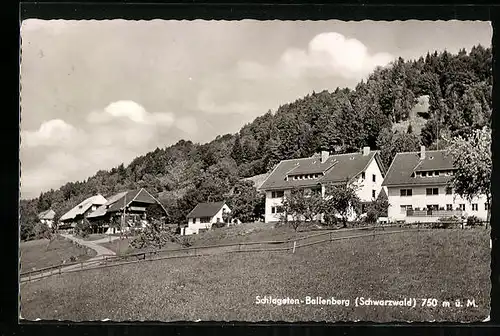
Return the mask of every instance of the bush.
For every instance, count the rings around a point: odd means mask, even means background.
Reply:
[[[476,216],[469,216],[467,219],[467,225],[470,226],[478,226],[482,224],[482,220]]]
[[[339,220],[334,214],[327,212],[324,215],[324,222],[326,226],[334,226],[338,224]]]
[[[227,224],[223,222],[217,222],[219,223],[215,223],[211,226],[214,228],[222,228],[226,226]]]
[[[78,222],[75,227],[74,229],[75,235],[85,238],[92,232],[92,228],[88,220],[87,219],[83,219],[83,220]]]
[[[456,223],[461,222],[461,218],[460,218],[456,216],[452,216],[450,217],[445,217],[439,218],[439,221],[442,222],[451,222]]]

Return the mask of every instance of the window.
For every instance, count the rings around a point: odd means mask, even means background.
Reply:
[[[473,203],[472,206],[472,211],[478,211],[478,204],[477,203]]]
[[[434,174],[435,176],[439,176],[439,171],[435,171]]]
[[[284,212],[283,211],[283,207],[281,206],[274,206],[272,207],[271,208],[271,213],[275,214],[280,213]]]
[[[446,187],[446,192],[445,190],[446,195],[451,195],[452,193],[452,188],[450,187]]]
[[[453,205],[451,204],[447,204],[446,207],[447,212],[448,211],[452,211],[453,209]]]
[[[465,204],[459,204],[459,210],[464,211],[465,211]]]
[[[271,196],[271,198],[280,198],[284,197],[284,191],[272,191]]]
[[[485,210],[489,210],[489,204],[487,203],[485,203]]]
[[[438,195],[439,193],[439,189],[437,188],[426,188],[426,195]]]
[[[201,217],[200,220],[201,223],[209,223],[211,218],[209,217]]]
[[[372,190],[372,199],[375,199],[376,197],[376,190]]]
[[[406,214],[408,210],[412,210],[412,205],[401,205],[400,208],[400,210],[402,214]]]
[[[426,177],[427,173],[426,175],[426,172],[421,172],[421,176],[424,177]]]
[[[364,173],[363,171],[361,176],[364,181],[365,178],[365,171]]]
[[[372,181],[375,182],[376,182],[376,175],[374,174],[372,174]]]
[[[412,196],[412,189],[401,189],[400,192],[400,196]]]

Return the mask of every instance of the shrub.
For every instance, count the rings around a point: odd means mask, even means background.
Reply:
[[[226,226],[227,224],[224,222],[217,222],[219,223],[215,223],[211,226],[214,228],[221,228]]]
[[[450,217],[445,217],[439,218],[439,221],[442,222],[451,222],[456,223],[461,221],[461,218],[460,218],[456,216],[452,216]]]
[[[476,216],[469,216],[467,219],[467,225],[470,226],[478,226],[482,224],[482,220]]]
[[[75,227],[74,230],[75,234],[83,238],[88,237],[88,235],[92,232],[92,228],[88,220],[87,219],[83,219],[83,220],[78,222]]]

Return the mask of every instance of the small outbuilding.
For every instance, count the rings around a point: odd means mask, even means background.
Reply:
[[[227,216],[232,211],[223,200],[222,202],[215,202],[199,203],[187,216],[187,226],[181,228],[181,235],[186,235],[197,234],[202,231],[211,229],[214,224],[227,224]]]

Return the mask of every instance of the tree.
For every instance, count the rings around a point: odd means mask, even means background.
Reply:
[[[420,144],[420,140],[419,136],[414,133],[410,133],[395,131],[394,132],[389,128],[385,128],[379,135],[377,142],[377,147],[381,149],[380,155],[385,167],[389,167],[396,153],[401,152],[406,152],[415,151],[419,149]]]
[[[321,190],[318,191],[313,191],[309,193],[304,193],[304,212],[303,214],[305,221],[309,221],[311,222],[317,219],[317,216],[321,214],[323,209],[323,199],[321,195]]]
[[[233,145],[231,153],[231,157],[234,159],[237,164],[239,164],[243,163],[243,149],[241,143],[240,135],[238,134],[237,134]]]
[[[348,217],[353,214],[361,208],[361,201],[357,195],[355,187],[347,183],[344,183],[340,185],[335,185],[327,186],[326,192],[325,205],[325,209],[329,216],[334,215],[339,215],[342,221],[344,229],[347,225]]]
[[[20,205],[20,238],[24,241],[32,239],[34,236],[34,230],[36,225],[39,221],[36,209],[36,206],[34,201],[21,200]]]
[[[132,247],[140,249],[147,248],[160,249],[164,247],[167,243],[172,242],[176,242],[182,244],[182,241],[167,229],[163,227],[163,223],[159,220],[153,219],[145,229],[141,231],[137,237],[130,243]]]
[[[283,209],[281,217],[281,222],[285,223],[290,225],[296,232],[301,225],[306,211],[306,199],[303,190],[299,189],[291,189],[289,196],[284,197],[283,200],[282,207]],[[289,215],[292,218],[289,221]]]
[[[232,206],[232,210],[231,214],[232,218],[236,218],[243,222],[252,222],[259,218],[256,209],[261,198],[262,198],[256,189],[251,181],[238,181],[234,188],[234,195],[231,197],[230,202]]]
[[[149,205],[146,209],[146,218],[149,220],[160,220],[165,219],[166,215],[167,215],[161,205],[157,203]]]
[[[476,130],[467,138],[459,136],[450,140],[451,146],[447,149],[452,158],[454,165],[457,169],[450,183],[457,194],[470,201],[474,198],[484,194],[487,199],[487,204],[491,204],[491,171],[492,173],[491,130],[488,126],[481,129]],[[490,207],[488,207],[488,222],[490,217]]]
[[[388,215],[387,214],[387,213],[389,205],[388,198],[385,192],[381,191],[375,201],[369,203],[367,207],[366,217],[366,221],[372,223],[376,222],[379,217]]]

